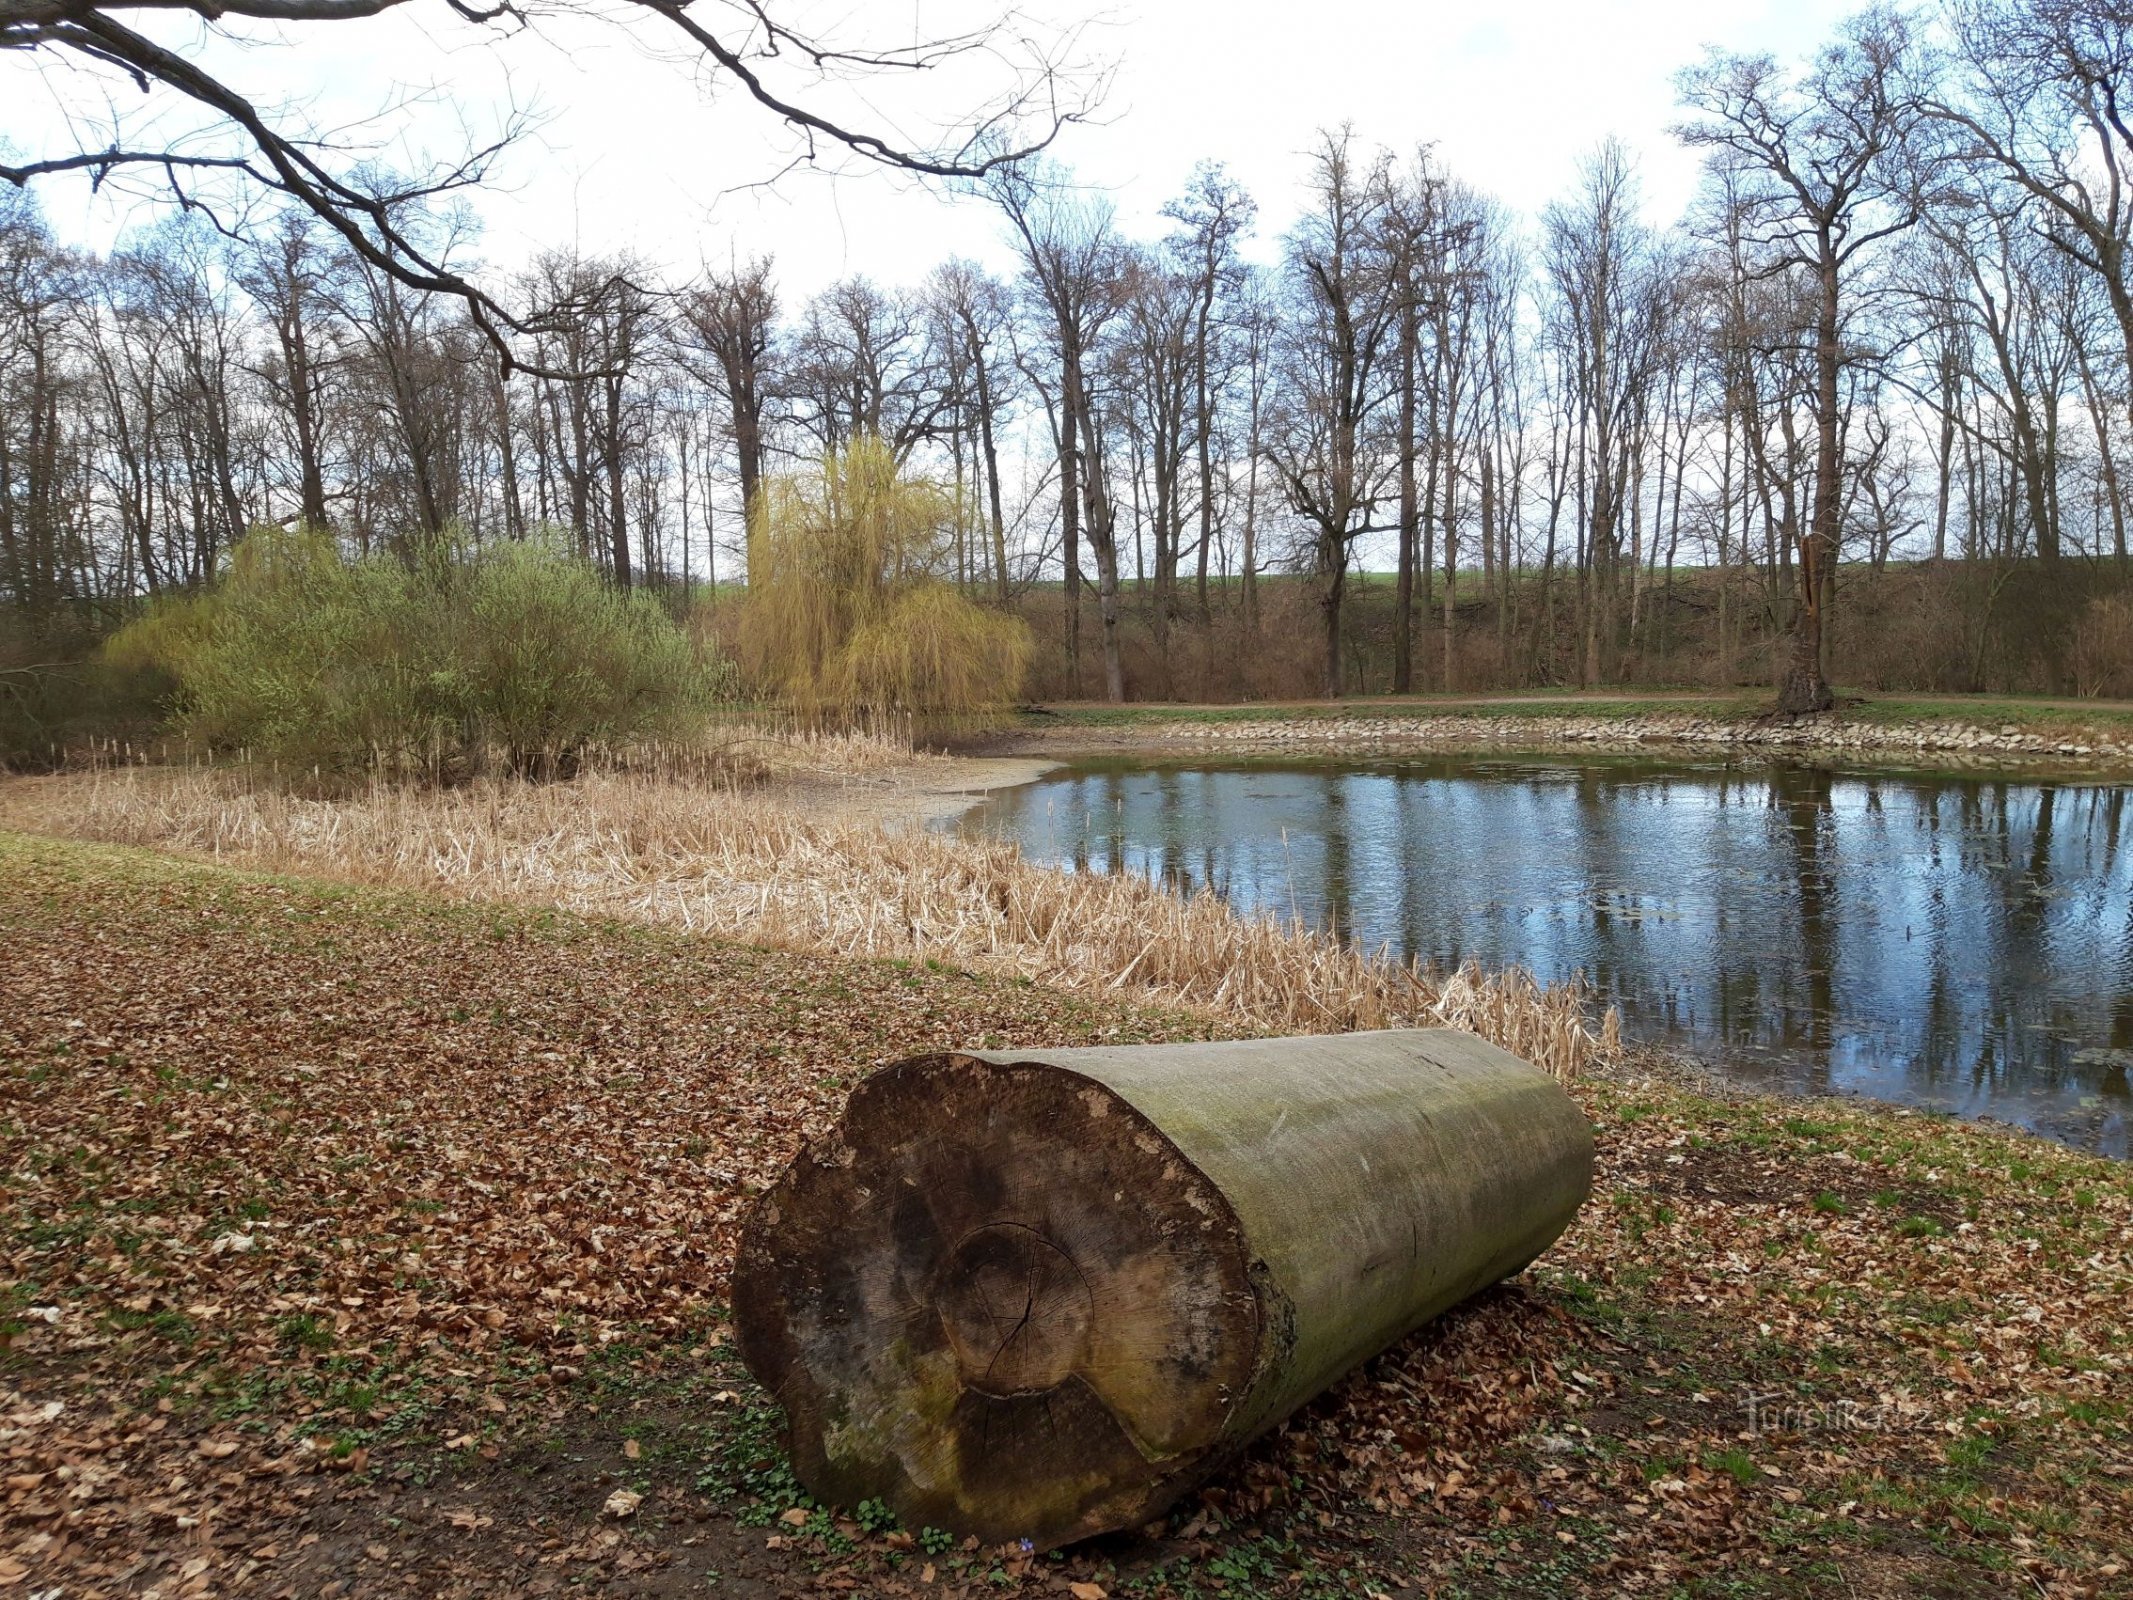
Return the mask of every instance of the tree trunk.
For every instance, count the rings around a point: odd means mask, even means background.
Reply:
[[[1951,502],[1951,479],[1953,460],[1957,373],[1954,356],[1951,350],[1944,353],[1939,364],[1940,376],[1940,421],[1936,451],[1937,471],[1933,553],[1936,563],[1947,558],[1947,534]]]
[[[1077,410],[1077,383],[1071,367],[1063,366],[1059,423],[1059,463],[1061,503],[1064,622],[1068,670],[1074,696],[1080,693],[1080,492],[1078,478],[1079,452]]]
[[[1113,704],[1124,702],[1124,693],[1119,634],[1119,571],[1114,508],[1107,491],[1100,419],[1092,409],[1082,410],[1081,433],[1087,447],[1082,478],[1087,537],[1098,564],[1098,604],[1106,699]]]
[[[1240,551],[1243,625],[1248,638],[1256,635],[1259,618],[1257,587],[1256,513],[1258,476],[1261,456],[1259,404],[1255,393],[1248,430],[1246,499]]]
[[[1321,588],[1319,599],[1323,633],[1323,667],[1322,684],[1324,696],[1329,699],[1341,699],[1344,689],[1344,671],[1341,649],[1342,623],[1345,583],[1345,547],[1331,562],[1322,557]]]
[[[2109,414],[2098,387],[2087,350],[2076,340],[2074,351],[2082,383],[2086,404],[2096,436],[2099,454],[2099,475],[2111,518],[2115,558],[2122,568],[2128,563],[2127,522],[2113,445],[2110,437]]]
[[[1416,460],[1418,321],[1411,293],[1401,312],[1398,355],[1399,374],[1398,440],[1399,462],[1399,515],[1396,606],[1394,632],[1393,693],[1404,694],[1412,691],[1412,643],[1414,575],[1419,541],[1420,510],[1417,495]]]
[[[609,518],[614,580],[619,588],[628,589],[632,584],[632,562],[627,518],[622,411],[622,379],[617,375],[604,380],[606,411],[605,466],[609,489]]]
[[[320,460],[319,421],[316,413],[313,371],[304,327],[293,289],[291,308],[283,324],[282,340],[299,462],[301,520],[308,529],[321,530],[328,526],[322,468]]]
[[[989,525],[996,600],[1003,607],[1008,604],[1010,596],[1001,484],[994,431],[991,383],[982,350],[974,352],[979,408],[980,440],[988,501]]]
[[[748,1218],[734,1270],[733,1303],[740,1354],[786,1409],[795,1472],[813,1495],[839,1506],[883,1500],[907,1525],[1048,1547],[1146,1521],[1344,1374],[1469,1295],[1525,1267],[1558,1237],[1590,1193],[1594,1139],[1584,1115],[1553,1080],[1497,1047],[1452,1030],[1407,1030],[1320,1038],[926,1056],[898,1064],[862,1083],[833,1134],[800,1155]]]
[[[1802,605],[1796,615],[1788,648],[1787,662],[1779,679],[1776,709],[1782,713],[1795,716],[1827,711],[1833,703],[1833,696],[1822,671],[1820,605]]]
[[[1779,681],[1777,710],[1793,716],[1829,710],[1834,700],[1822,666],[1823,603],[1827,592],[1823,571],[1834,560],[1841,512],[1841,438],[1838,406],[1840,351],[1838,332],[1838,268],[1833,245],[1824,231],[1816,346],[1817,417],[1815,484],[1810,526],[1799,542],[1799,584],[1802,603],[1794,625],[1789,659]]]

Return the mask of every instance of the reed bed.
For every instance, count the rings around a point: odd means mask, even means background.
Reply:
[[[788,948],[853,957],[935,959],[1100,996],[1114,995],[1194,1009],[1261,1031],[1315,1033],[1422,1024],[1457,1026],[1501,1044],[1565,1081],[1621,1049],[1614,1013],[1595,1019],[1590,995],[1578,985],[1543,986],[1523,970],[1441,972],[1352,946],[1315,928],[1240,914],[1214,894],[1183,895],[1135,876],[1066,873],[1029,864],[1012,844],[833,820],[780,802],[777,787],[699,786],[623,770],[548,785],[489,779],[445,790],[379,783],[338,798],[311,798],[225,770],[116,768],[19,782],[0,792],[0,822],[33,830],[189,852],[244,866],[564,907]],[[873,769],[872,755],[825,742],[810,765],[861,775]]]
[[[548,753],[551,765],[579,774],[628,774],[678,785],[737,784],[789,776],[868,777],[948,766],[954,759],[922,751],[914,718],[890,713],[829,724],[780,712],[730,711],[693,738],[672,740],[641,738],[611,744],[592,742]],[[508,751],[484,748],[468,773],[449,772],[441,752],[407,764],[379,757],[354,773],[287,765],[241,749],[221,751],[174,735],[137,739],[95,737],[49,752],[49,770],[80,774],[154,768],[206,769],[229,774],[228,781],[331,795],[376,781],[432,786],[477,773],[512,776]]]

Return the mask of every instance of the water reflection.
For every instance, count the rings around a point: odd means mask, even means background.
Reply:
[[[1523,963],[1548,979],[1582,971],[1621,1010],[1631,1035],[1685,1046],[1747,1081],[1808,1092],[1853,1092],[2016,1122],[2124,1158],[2133,1142],[2133,871],[2125,846],[2127,789],[1951,776],[1850,772],[1801,765],[1711,766],[1436,758],[1363,764],[1251,765],[1101,764],[1077,767],[998,797],[966,824],[1015,837],[1031,857],[1087,870],[1144,872],[1186,889],[1214,888],[1243,908],[1332,926],[1348,937],[1439,962]]]

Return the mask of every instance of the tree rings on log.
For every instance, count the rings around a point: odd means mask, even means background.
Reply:
[[[1270,1424],[1437,1311],[1528,1262],[1565,1226],[1590,1186],[1591,1129],[1558,1085],[1504,1052],[1459,1033],[1407,1030],[1319,1039],[930,1056],[899,1063],[862,1083],[833,1134],[801,1154],[750,1215],[736,1264],[733,1301],[742,1357],[786,1410],[795,1473],[814,1495],[835,1505],[885,1500],[906,1525],[1048,1546],[1148,1520]]]

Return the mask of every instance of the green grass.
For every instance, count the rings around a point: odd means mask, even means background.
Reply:
[[[1316,700],[1203,705],[1139,702],[1113,705],[1079,702],[1047,706],[1043,715],[1020,717],[1018,725],[1033,728],[1056,722],[1074,726],[1110,726],[1143,722],[1248,723],[1277,716],[1283,720],[1340,720],[1359,716],[1424,718],[1452,714],[1482,718],[1562,716],[1601,720],[1670,714],[1748,718],[1767,710],[1767,697],[1750,694],[1702,695],[1684,691],[1599,691],[1597,699],[1575,689],[1539,689],[1483,695],[1351,696],[1338,701]]]
[[[1271,713],[1292,720],[1458,715],[1485,718],[1560,716],[1588,720],[1675,715],[1745,721],[1768,713],[1772,699],[1767,691],[1704,692],[1695,690],[1555,687],[1471,694],[1356,695],[1337,700],[1278,701],[1210,705],[1139,701],[1116,705],[1074,701],[1047,706],[1043,715],[1018,719],[1024,727],[1056,722],[1080,726],[1108,726],[1148,721],[1221,723],[1265,720]],[[1960,725],[1996,731],[2004,727],[2075,743],[2084,731],[2115,738],[2133,734],[2133,706],[2113,702],[2073,703],[2060,700],[2003,696],[1885,696],[1838,687],[1841,719],[1878,726]]]

